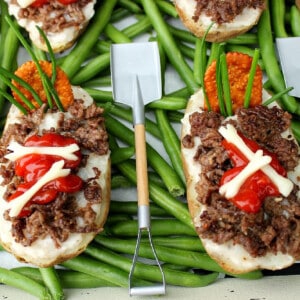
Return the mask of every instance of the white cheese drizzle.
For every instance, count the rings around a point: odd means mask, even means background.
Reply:
[[[29,6],[34,2],[36,1],[34,0],[17,0],[17,4],[18,3],[20,7],[25,8]]]
[[[226,127],[222,125],[219,129],[220,134],[229,142],[235,145],[246,157],[250,161],[253,159],[255,154],[253,152],[245,143],[242,139],[238,134],[236,128],[231,124],[227,124]],[[275,185],[278,189],[281,194],[286,197],[289,195],[293,188],[293,182],[287,178],[282,176],[275,171],[269,164],[268,164],[260,168],[270,179]]]
[[[60,160],[60,161],[55,162],[47,172],[32,186],[25,192],[21,195],[10,201],[8,205],[10,209],[9,214],[10,217],[14,217],[18,216],[22,209],[41,188],[50,181],[60,177],[64,177],[69,175],[71,170],[69,169],[63,169],[64,164],[64,160]]]
[[[243,168],[241,172],[231,180],[222,185],[219,190],[220,194],[224,196],[229,199],[229,198],[233,198],[236,195],[243,184],[247,179],[249,177],[259,170],[263,167],[269,164],[272,160],[270,156],[263,156],[263,152],[262,150],[258,150],[254,155],[253,157],[246,166],[247,167]]]
[[[56,155],[68,160],[76,160],[79,158],[73,153],[79,150],[79,146],[75,143],[71,144],[67,146],[55,147],[55,151],[54,152],[54,147],[35,147],[37,146],[29,147],[23,146],[16,142],[17,141],[12,141],[8,147],[7,149],[14,152],[5,155],[5,158],[10,159],[8,160],[14,161],[28,154],[33,154],[33,153],[37,154]]]

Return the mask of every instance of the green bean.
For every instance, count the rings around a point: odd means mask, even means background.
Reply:
[[[300,10],[294,5],[293,4],[290,10],[290,23],[291,29],[293,36],[297,36],[300,37]]]
[[[104,106],[100,104],[98,105],[103,107],[106,111],[106,112],[131,123],[133,122],[133,118],[132,113],[130,108],[121,107],[120,105],[108,103],[108,104]],[[159,139],[161,138],[161,136],[160,132],[156,123],[151,120],[147,117],[145,119],[145,129],[155,137]]]
[[[132,146],[128,147],[124,147],[113,150],[110,157],[111,159],[111,164],[118,164],[126,160],[131,158],[134,154],[135,152],[135,148]]]
[[[148,17],[147,16],[143,16],[135,23],[134,23],[127,27],[122,30],[123,34],[125,34],[130,39],[135,37],[152,29],[152,26],[150,21]]]
[[[50,292],[54,300],[59,300],[64,299],[64,294],[63,289],[61,285],[61,283],[54,267],[50,267],[46,268],[41,268],[39,269],[43,279],[43,281]]]
[[[160,40],[156,37],[150,37],[148,41],[157,42],[159,54],[160,60],[160,70],[161,76],[162,94],[165,94],[165,78],[167,63],[166,54],[163,48],[163,46]]]
[[[117,174],[119,175],[113,175],[111,178],[111,189],[127,188],[135,186],[134,185],[127,177]]]
[[[94,50],[100,53],[107,52],[109,52],[111,47],[112,43],[111,41],[101,40],[100,40],[95,44],[94,49]]]
[[[183,43],[179,43],[181,42],[177,43],[179,49],[183,55],[189,59],[193,60],[195,56],[195,49]]]
[[[84,273],[65,269],[57,269],[56,271],[58,275],[61,285],[65,288],[70,288],[81,289],[102,287],[117,286],[106,281]],[[43,279],[40,272],[38,268],[30,267],[17,267],[10,270],[28,277],[37,282],[43,284]]]
[[[194,229],[184,224],[180,221],[176,219],[152,219],[151,222],[151,232],[153,236],[161,236],[178,235],[182,235],[195,236],[196,234]],[[115,236],[123,236],[132,237],[137,235],[138,229],[138,224],[137,220],[128,221],[116,223],[112,226],[110,226],[109,231],[111,233]]]
[[[19,43],[18,38],[14,30],[15,29],[9,28],[5,37],[5,39],[3,42],[9,51],[4,51],[3,56],[2,54],[1,67],[2,67],[8,70],[11,70],[14,60],[15,61],[18,49],[19,49]]]
[[[163,268],[166,268],[174,270],[184,271],[186,272],[191,270],[192,268],[184,266],[167,263],[164,263],[163,266]]]
[[[2,283],[10,286],[15,287],[29,293],[30,294],[35,296],[42,300],[51,300],[51,296],[48,291],[47,288],[31,279],[23,275],[13,271],[0,267],[0,283]]]
[[[185,83],[189,89],[191,93],[195,92],[199,87],[194,78],[193,73],[191,69],[183,58],[181,52],[180,52],[172,35],[169,30],[169,28],[166,23],[161,14],[154,0],[141,0],[144,10],[146,14],[149,18],[153,26],[157,33],[158,37],[162,44],[166,54],[169,60]]]
[[[149,170],[148,173],[148,177],[150,181],[154,183],[158,186],[165,189],[167,188],[165,184],[159,175],[154,171]]]
[[[178,13],[173,4],[167,1],[161,0],[156,0],[157,5],[162,12],[167,14],[168,15],[174,18],[176,18],[178,17]]]
[[[163,143],[165,149],[169,157],[173,167],[184,184],[186,181],[185,176],[183,171],[183,167],[181,157],[181,150],[180,145],[181,147],[180,141],[176,132],[172,126],[169,121],[166,113],[164,110],[156,109],[155,112],[156,121],[161,133],[161,139]]]
[[[164,96],[160,99],[152,102],[147,105],[147,108],[155,109],[168,110],[178,110],[185,109],[187,104],[187,102],[186,98],[182,97]]]
[[[205,253],[193,251],[177,249],[158,245],[156,245],[155,248],[158,259],[164,262],[169,263],[176,264],[180,261],[180,265],[211,271],[229,274],[238,277],[252,279],[257,279],[262,277],[262,273],[259,271],[255,271],[243,274],[233,274],[226,272],[211,258]],[[101,236],[98,235],[95,239],[97,243],[114,251],[129,254],[134,254],[135,248],[135,242],[133,241]],[[152,258],[153,254],[149,245],[141,243],[140,245],[139,252],[140,256],[144,258]]]
[[[195,44],[197,38],[189,31],[185,30],[186,29],[181,29],[168,24],[168,27],[171,34],[177,39],[183,42],[192,43],[190,44]]]
[[[128,287],[128,273],[114,266],[99,261],[88,257],[83,255],[81,255],[64,262],[61,265],[72,270],[84,273],[106,281],[116,286],[124,287]],[[143,286],[149,283],[144,280],[134,278],[134,284]]]
[[[127,215],[117,214],[113,214],[115,215],[110,214],[107,219],[105,225],[105,227],[108,229],[105,231],[109,232],[109,229],[112,224],[120,222],[131,221],[132,219],[133,218]]]
[[[191,94],[188,89],[187,87],[183,87],[179,89],[171,92],[166,95],[168,97],[179,97],[186,98],[186,99],[190,97],[191,95]]]
[[[17,54],[19,47],[19,42],[17,36],[12,28],[7,28],[9,29],[5,30],[6,34],[5,36],[1,36],[1,40],[2,40],[1,44],[5,45],[6,49],[9,49],[9,51],[4,51],[1,55],[1,67],[8,70],[9,71],[13,71],[13,67],[16,60]],[[0,89],[1,89],[5,91],[7,87],[7,86],[4,81],[0,81]],[[0,97],[0,105],[1,111],[4,104],[5,98],[5,97]]]
[[[86,81],[92,78],[103,70],[109,68],[110,64],[110,53],[105,53],[98,56],[91,60],[83,67],[78,71],[76,75],[74,75],[71,79],[71,83],[74,85],[80,85]]]
[[[154,148],[147,143],[146,148],[147,153],[147,157],[149,164],[160,176],[167,187],[169,192],[173,195],[179,196],[183,194],[185,189],[183,183],[174,170],[161,156]],[[134,134],[132,130],[131,130],[120,122],[110,116],[106,116],[106,125],[108,130],[110,134],[118,138],[132,146],[134,145]],[[119,163],[118,169],[120,165]]]
[[[131,14],[131,12],[129,10],[122,7],[120,7],[115,9],[114,9],[111,14],[110,22],[113,23],[117,22],[121,20],[126,17],[130,16]]]
[[[72,78],[78,71],[83,63],[89,55],[92,49],[98,40],[100,34],[108,23],[110,19],[111,14],[118,0],[106,0],[102,1],[95,13],[95,14],[86,31],[78,40],[74,48],[70,52],[64,60],[61,67],[66,73],[68,77],[72,80]]]
[[[105,35],[115,43],[130,43],[131,41],[131,39],[125,34],[120,30],[118,30],[115,26],[110,23],[105,27],[104,31]]]
[[[300,121],[296,119],[292,119],[291,123],[291,127],[294,135],[298,142],[299,144],[300,142]]]
[[[189,236],[168,236],[164,237],[154,236],[153,238],[153,242],[158,245],[173,248],[185,250],[197,251],[201,252],[205,252],[205,250],[200,239],[201,238]]]
[[[168,269],[169,268],[164,268],[164,273],[165,279],[167,284],[189,287],[200,287],[205,286],[215,281],[218,277],[218,273],[212,273],[207,275],[201,276],[192,273]],[[120,268],[124,271],[129,273],[132,265],[132,260],[121,255],[115,253],[102,247],[96,247],[90,244],[84,252],[88,254],[97,259],[113,265]],[[151,281],[158,282],[162,282],[162,276],[158,266],[146,264],[140,262],[136,262],[134,273],[136,277]]]
[[[106,91],[93,88],[84,87],[84,90],[97,102],[112,102],[113,100],[113,96],[111,91]]]
[[[138,14],[143,12],[142,11],[141,7],[132,1],[128,0],[119,0],[118,3],[121,7],[125,8],[129,11],[134,14]]]
[[[2,58],[5,52],[5,47],[7,50],[7,46],[5,42],[5,39],[7,35],[9,28],[9,27],[5,19],[5,16],[9,14],[8,11],[8,6],[6,2],[4,1],[0,1],[1,22],[0,43],[0,61],[2,61]]]
[[[249,32],[237,36],[233,38],[227,40],[226,43],[232,44],[247,45],[255,45],[258,43],[258,39],[256,33],[249,33]]]
[[[271,16],[275,37],[288,37],[288,35],[285,28],[285,0],[274,0],[269,6],[271,10]]]
[[[286,88],[282,73],[279,66],[276,58],[276,54],[273,42],[272,35],[269,33],[272,32],[271,26],[270,15],[269,9],[265,9],[262,14],[259,21],[258,26],[258,38],[261,55],[265,66],[265,70],[272,87],[276,92],[280,92]],[[293,97],[286,94],[282,97],[280,102],[284,108],[288,111],[292,113],[297,110],[298,105],[294,97]]]
[[[105,75],[107,76],[95,77],[93,79],[86,81],[80,85],[82,86],[80,87],[89,88],[102,87],[106,87],[111,86],[111,76],[109,75]]]
[[[118,214],[137,215],[137,202],[135,201],[122,201],[112,200],[110,203],[110,213],[113,214]],[[168,214],[166,211],[155,204],[151,202],[150,205],[150,212],[151,216],[168,216]]]
[[[194,230],[194,227],[188,210],[186,204],[175,198],[166,189],[162,188],[150,179],[149,182],[149,190],[150,198],[159,206],[166,210],[169,214],[173,216],[189,227]],[[119,163],[118,167],[122,173],[128,177],[131,181],[136,183],[136,173],[134,167],[128,162],[124,162],[120,164]]]

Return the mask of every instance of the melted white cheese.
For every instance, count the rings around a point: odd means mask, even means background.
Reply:
[[[23,146],[16,142],[17,141],[12,141],[8,147],[7,149],[14,152],[8,153],[10,154],[5,155],[5,158],[10,159],[8,160],[14,161],[26,155],[31,154],[38,154],[53,155],[53,153],[54,147],[34,147],[36,146],[29,147]],[[74,143],[67,146],[55,147],[55,155],[63,158],[67,160],[77,160],[78,157],[73,153],[79,150],[79,146],[78,145]]]
[[[30,200],[43,186],[51,181],[60,177],[64,177],[70,174],[70,169],[63,169],[64,164],[64,160],[60,160],[60,161],[55,162],[51,167],[34,185],[21,195],[10,202],[9,203],[9,208],[11,208],[9,213],[10,217],[14,217],[18,216],[22,209]]]
[[[25,8],[29,6],[34,2],[36,1],[34,0],[17,0],[17,4],[18,3],[20,7]]]

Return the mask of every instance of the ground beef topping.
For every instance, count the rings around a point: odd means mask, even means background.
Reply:
[[[43,24],[42,29],[46,32],[51,32],[53,33],[62,31],[64,28],[73,26],[77,28],[78,30],[81,29],[82,23],[86,20],[82,10],[88,3],[92,2],[92,0],[82,0],[66,5],[63,4],[56,0],[53,0],[41,6],[37,7],[30,6],[25,8],[21,8],[19,14],[19,18],[24,18]],[[17,5],[17,0],[12,0],[11,3]]]
[[[247,213],[239,209],[233,204],[219,194],[219,186],[220,180],[225,171],[232,167],[230,159],[221,144],[222,138],[218,131],[219,126],[223,121],[223,117],[215,113],[205,111],[194,113],[190,116],[191,134],[183,138],[183,146],[189,148],[194,144],[194,137],[200,137],[201,143],[194,156],[195,163],[201,164],[200,180],[196,187],[199,202],[206,205],[207,209],[200,215],[201,227],[196,228],[201,237],[210,239],[217,243],[222,244],[230,240],[235,244],[240,244],[254,257],[262,256],[269,252],[276,253],[280,251],[298,257],[300,252],[300,202],[297,196],[299,189],[296,185],[290,195],[286,198],[267,197],[258,213]],[[243,135],[254,140],[261,146],[276,154],[281,164],[289,171],[293,170],[299,160],[298,147],[292,139],[283,138],[280,134],[290,126],[290,115],[276,107],[270,109],[263,106],[247,109],[240,109],[237,113],[237,118],[230,121]],[[207,124],[212,124],[208,128]]]
[[[25,246],[29,246],[37,239],[50,235],[54,241],[56,246],[59,247],[61,243],[67,239],[70,233],[79,233],[98,232],[99,229],[96,223],[96,215],[91,205],[102,203],[102,192],[97,180],[102,172],[95,165],[94,170],[94,176],[84,182],[83,189],[87,205],[83,207],[79,207],[76,200],[72,194],[63,193],[59,193],[57,198],[53,202],[43,205],[32,204],[30,208],[32,212],[30,216],[25,218],[10,217],[7,210],[4,214],[4,219],[12,221],[12,230],[15,241]],[[84,108],[82,99],[76,99],[70,108],[71,118],[64,118],[64,114],[61,114],[57,128],[51,128],[49,131],[73,137],[76,141],[84,153],[88,150],[99,155],[107,154],[109,150],[108,141],[108,137],[105,127],[102,109],[93,104],[89,108]],[[0,162],[4,163],[7,162],[3,156],[6,154],[9,141],[13,136],[21,145],[27,137],[33,134],[37,134],[37,129],[44,114],[44,106],[32,113],[21,117],[21,122],[12,124],[6,129],[0,141]],[[21,183],[19,177],[14,175],[14,163],[10,162],[0,167],[0,174],[4,179],[2,184],[8,184],[4,197],[6,199],[15,191],[17,186]],[[80,167],[84,167],[88,154],[84,154]]]
[[[265,0],[221,0],[223,1],[217,0],[196,0],[196,9],[193,18],[196,23],[203,12],[209,17],[210,17],[212,21],[218,24],[227,23],[233,21],[234,18],[242,12],[244,8],[252,8],[256,9],[258,8],[263,9],[265,4],[264,5]]]

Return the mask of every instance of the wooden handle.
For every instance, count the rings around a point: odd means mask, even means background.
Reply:
[[[146,147],[145,128],[144,124],[137,124],[134,129],[135,131],[135,139],[136,161],[137,184],[138,205],[149,205],[149,201],[148,180],[148,171],[147,166]]]

